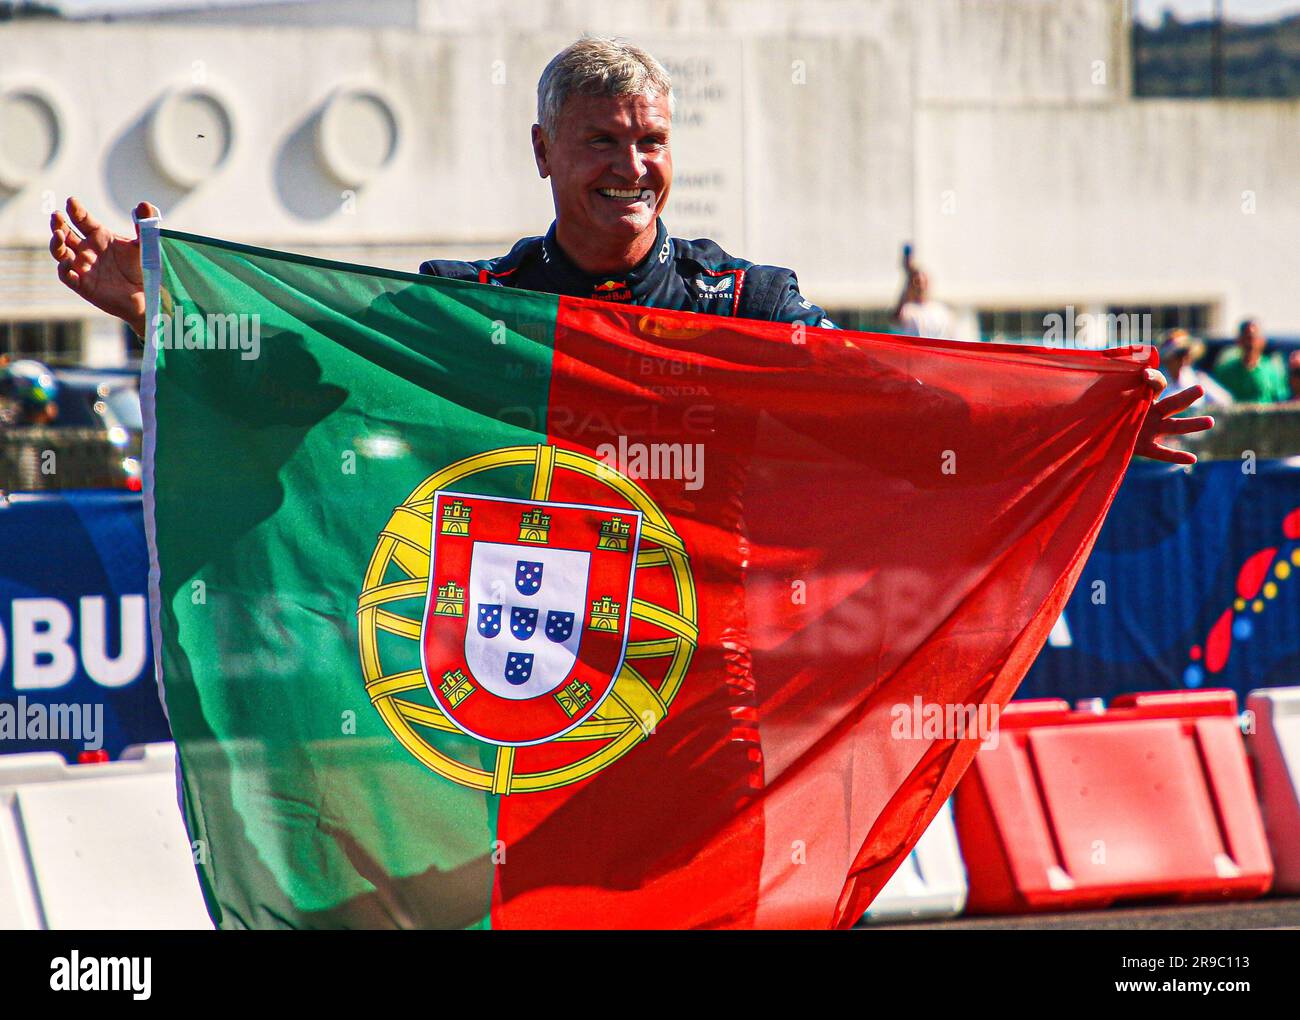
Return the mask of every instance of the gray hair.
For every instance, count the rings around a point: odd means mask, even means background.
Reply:
[[[562,108],[570,95],[607,96],[667,96],[671,113],[676,107],[669,73],[658,60],[646,51],[630,43],[615,39],[585,36],[560,52],[548,63],[538,82],[538,122],[547,136],[553,138]]]

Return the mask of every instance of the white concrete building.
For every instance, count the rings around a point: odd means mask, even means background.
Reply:
[[[549,187],[536,176],[529,145],[537,76],[549,57],[583,31],[627,36],[657,53],[674,74],[679,99],[675,146],[676,184],[664,219],[677,236],[711,236],[737,256],[796,268],[804,291],[852,325],[877,323],[898,295],[900,246],[911,240],[938,296],[990,332],[1042,333],[1045,313],[1122,311],[1155,307],[1211,332],[1228,331],[1243,314],[1257,315],[1270,334],[1299,334],[1300,101],[1147,100],[1130,96],[1129,29],[1122,0],[562,0],[534,3],[437,0],[201,5],[67,1],[69,15],[118,8],[117,19],[22,20],[0,24],[0,323],[0,350],[47,347],[104,364],[126,356],[119,330],[60,287],[46,249],[48,213],[70,192],[124,231],[134,202],[147,197],[162,207],[168,227],[413,272],[423,258],[499,255],[519,236],[544,232],[551,218]]]

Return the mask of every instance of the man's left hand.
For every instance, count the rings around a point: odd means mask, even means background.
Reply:
[[[1155,401],[1148,409],[1135,446],[1134,455],[1177,464],[1193,464],[1197,462],[1197,455],[1185,450],[1179,450],[1160,444],[1160,438],[1167,435],[1184,435],[1208,430],[1215,422],[1211,416],[1180,418],[1173,417],[1192,405],[1204,395],[1201,385],[1195,385],[1163,399]],[[1157,395],[1168,385],[1165,378],[1157,369],[1147,368],[1146,381]]]

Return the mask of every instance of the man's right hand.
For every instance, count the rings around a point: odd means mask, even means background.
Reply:
[[[52,213],[50,251],[58,266],[58,276],[65,285],[99,309],[123,320],[143,339],[145,334],[145,301],[140,256],[138,226],[135,238],[114,234],[95,220],[75,197],[69,197],[66,207],[71,223],[58,211]],[[136,208],[136,218],[156,217],[160,213],[151,203],[141,202]]]

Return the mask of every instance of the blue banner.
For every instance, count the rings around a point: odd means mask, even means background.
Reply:
[[[1242,694],[1253,688],[1300,683],[1300,458],[1257,462],[1245,459],[1202,463],[1189,470],[1142,461],[1132,465],[1066,610],[1016,696],[1021,697],[1105,698],[1131,691],[1228,687]]]
[[[0,753],[54,749],[75,762],[80,753],[103,751],[114,758],[131,743],[171,739],[155,684],[147,599],[148,556],[143,531],[141,497],[131,493],[66,491],[14,495],[0,502]]]

